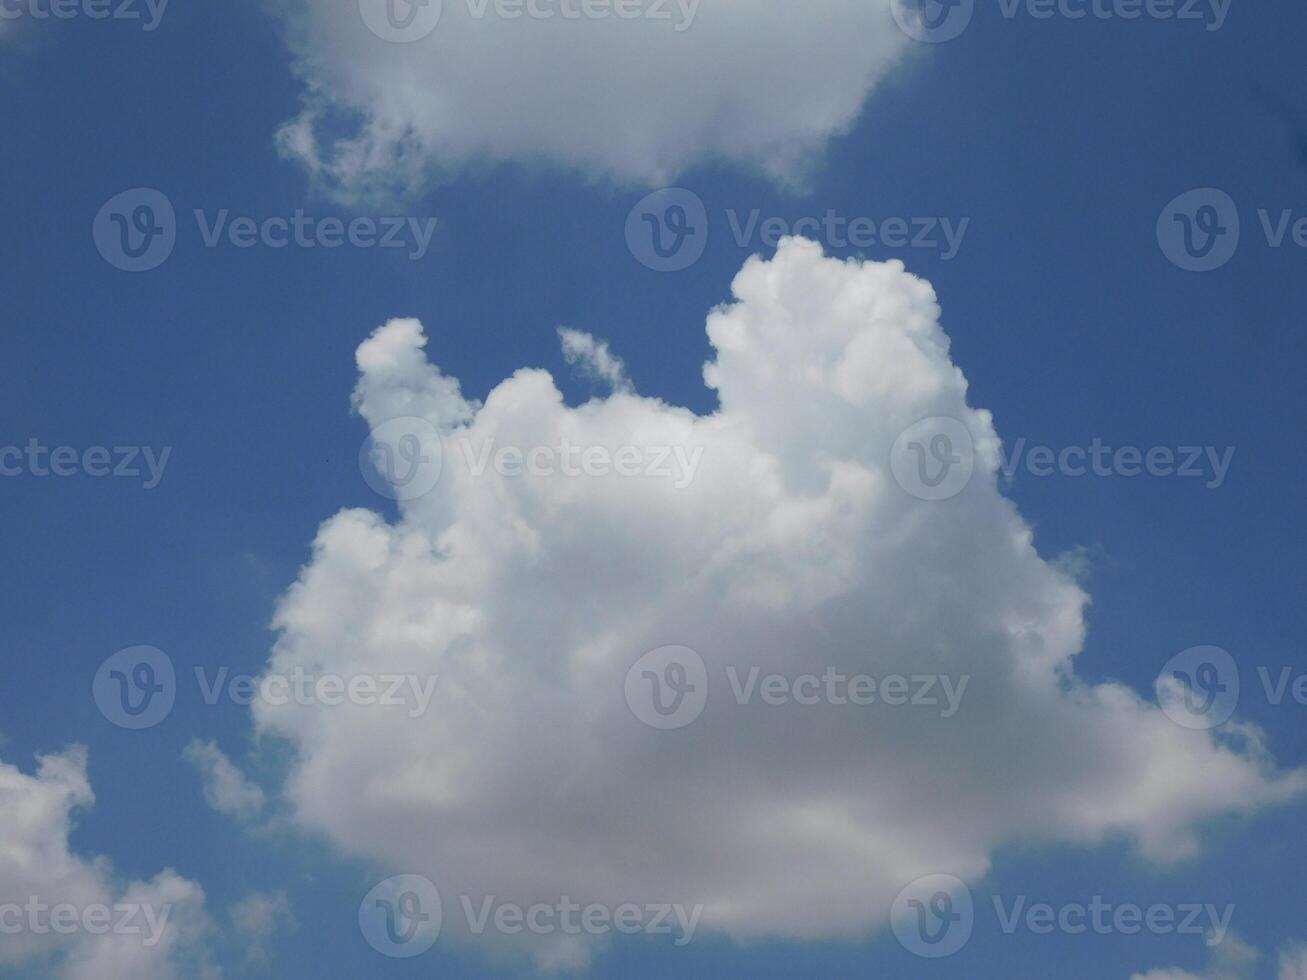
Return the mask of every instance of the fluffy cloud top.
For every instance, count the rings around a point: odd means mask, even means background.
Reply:
[[[415,20],[402,37],[423,33],[441,3],[411,4],[404,0],[280,0],[296,70],[305,83],[303,112],[280,132],[280,147],[343,199],[382,199],[410,192],[480,161],[546,161],[631,181],[663,184],[691,165],[711,158],[738,162],[784,178],[795,175],[808,155],[851,125],[870,89],[898,62],[909,42],[890,17],[888,0],[695,0],[634,0],[640,17],[566,17],[562,11],[582,7],[580,0],[532,0],[537,16],[502,17],[498,0],[446,0],[435,28],[411,44],[382,40],[366,24],[386,25],[386,3]]]
[[[717,357],[704,370],[721,408],[707,417],[625,390],[571,408],[545,370],[521,369],[476,404],[426,358],[427,339],[416,320],[393,320],[359,347],[356,406],[373,428],[397,416],[421,416],[442,433],[444,471],[432,492],[403,503],[397,524],[366,510],[344,510],[321,526],[310,562],[280,605],[271,671],[438,674],[436,699],[423,717],[375,706],[254,705],[260,730],[292,739],[299,751],[286,788],[297,820],[352,853],[431,878],[447,898],[446,933],[461,929],[455,895],[520,902],[704,903],[702,926],[738,937],[854,937],[884,924],[897,890],[920,875],[942,871],[975,881],[1004,841],[1091,843],[1124,837],[1158,861],[1192,855],[1206,817],[1251,812],[1302,792],[1304,774],[1279,772],[1251,728],[1225,736],[1181,729],[1125,685],[1079,681],[1072,665],[1085,637],[1085,591],[1036,552],[1030,528],[997,488],[998,439],[988,412],[968,406],[966,378],[951,361],[933,289],[899,264],[833,260],[811,242],[786,240],[772,260],[750,259],[733,283],[735,302],[712,312],[706,326]],[[945,675],[970,682],[954,715],[917,706],[737,703],[725,669],[766,674]],[[515,475],[475,464],[480,447],[554,447],[702,447],[701,468],[687,487],[661,476]],[[907,494],[889,473],[891,447],[904,427],[931,415],[959,419],[976,445],[976,474],[956,498],[929,503]],[[626,672],[644,652],[674,643],[694,648],[707,664],[707,702],[699,719],[679,730],[657,731],[635,717],[623,695]]]
[[[48,975],[71,980],[163,980],[210,975],[202,944],[208,923],[204,908],[204,895],[199,886],[167,869],[148,882],[133,882],[117,890],[105,859],[86,860],[71,853],[68,842],[73,813],[95,800],[86,776],[86,752],[75,747],[60,754],[41,756],[35,777],[0,762],[0,907],[7,907],[0,945],[0,965],[45,964]],[[140,932],[118,931],[116,926],[104,934],[82,928],[66,935],[53,931],[48,909],[67,903],[81,914],[92,907],[138,908],[126,925]],[[17,913],[11,906],[26,908],[35,901],[45,906],[47,912]],[[148,906],[159,925],[157,933],[143,910]],[[116,911],[111,922],[121,921]]]

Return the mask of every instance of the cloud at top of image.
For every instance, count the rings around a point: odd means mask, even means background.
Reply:
[[[711,0],[640,0],[601,6],[609,16],[564,16],[562,11],[586,9],[578,0],[537,0],[530,12],[508,17],[497,0],[348,0],[283,0],[279,5],[295,72],[303,81],[302,109],[277,135],[282,153],[300,162],[324,190],[341,200],[357,202],[406,198],[469,167],[495,163],[540,161],[632,184],[663,184],[695,164],[721,159],[786,180],[801,178],[805,164],[830,138],[852,126],[870,90],[902,59],[910,42],[891,17],[889,0]],[[634,17],[616,16],[617,8],[635,11]]]
[[[998,488],[999,440],[990,413],[967,403],[967,380],[952,360],[933,288],[895,262],[838,261],[807,240],[785,239],[772,259],[750,258],[706,326],[715,355],[703,372],[721,407],[706,417],[631,390],[606,346],[564,333],[571,360],[606,365],[613,391],[570,407],[547,370],[523,368],[475,402],[432,361],[442,342],[413,319],[390,321],[359,346],[355,407],[374,430],[398,418],[418,419],[434,433],[410,447],[412,459],[440,458],[439,478],[423,493],[400,499],[397,522],[365,509],[345,509],[321,525],[310,561],[280,602],[269,671],[437,675],[436,695],[422,715],[370,705],[254,704],[257,728],[296,747],[283,798],[299,827],[394,873],[425,874],[446,897],[445,931],[459,940],[524,952],[545,964],[583,964],[592,951],[582,937],[469,936],[450,909],[461,895],[517,902],[702,903],[701,933],[805,939],[861,936],[885,926],[894,896],[915,877],[943,872],[976,882],[1002,844],[1131,842],[1145,859],[1166,864],[1198,853],[1204,820],[1253,812],[1301,795],[1307,775],[1277,768],[1258,729],[1234,721],[1212,732],[1185,729],[1128,686],[1077,678],[1088,596],[1064,569],[1037,553],[1030,526]],[[953,714],[914,704],[775,704],[736,692],[756,667],[761,675],[932,676],[967,684]],[[567,446],[701,449],[692,481],[641,471],[582,476],[488,465],[486,448]],[[945,500],[907,493],[890,460],[904,429],[930,417],[951,417],[975,448],[972,478]],[[628,676],[644,653],[669,646],[688,647],[703,660],[703,704],[690,722],[663,730],[643,721],[629,697]],[[1137,651],[1162,663],[1172,651]]]

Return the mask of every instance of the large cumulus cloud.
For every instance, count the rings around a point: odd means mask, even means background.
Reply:
[[[368,510],[344,510],[322,525],[309,563],[281,603],[272,671],[439,674],[436,697],[426,715],[366,707],[255,704],[260,730],[291,739],[298,751],[286,792],[300,825],[393,870],[426,874],[448,895],[495,895],[506,901],[703,902],[703,927],[738,937],[850,937],[884,925],[893,896],[915,876],[942,871],[975,881],[1003,842],[1132,840],[1146,857],[1166,862],[1194,853],[1205,818],[1252,811],[1302,791],[1303,774],[1278,772],[1253,728],[1222,735],[1181,729],[1125,685],[1079,681],[1072,664],[1085,639],[1085,591],[1036,551],[1029,526],[997,488],[998,439],[989,412],[969,406],[965,376],[951,361],[933,290],[898,264],[834,260],[811,242],[786,240],[772,260],[750,259],[733,283],[734,301],[712,312],[706,328],[717,355],[704,372],[721,408],[705,417],[625,389],[572,408],[544,370],[521,369],[476,404],[430,362],[420,324],[398,319],[377,330],[358,350],[357,409],[374,428],[398,416],[421,416],[443,433],[443,475],[430,493],[403,502],[396,524]],[[736,704],[724,669],[770,673],[944,674],[971,681],[953,717],[920,707]],[[657,476],[478,475],[463,445],[702,447],[699,472],[687,487]],[[625,673],[644,652],[670,643],[693,647],[708,665],[708,704],[693,725],[661,732],[638,721],[623,698]],[[976,474],[957,497],[931,502],[907,494],[889,472],[890,449],[904,427],[932,415],[959,419],[976,445]]]
[[[639,10],[668,12],[668,19],[501,17],[479,0],[445,0],[436,28],[412,43],[391,43],[369,31],[357,0],[279,0],[296,69],[305,87],[302,113],[280,133],[280,146],[342,199],[377,199],[406,194],[473,163],[542,160],[627,181],[662,183],[698,161],[726,159],[784,178],[797,176],[808,156],[853,122],[868,92],[899,60],[909,42],[891,19],[888,0],[709,0],[698,3],[634,0]],[[397,0],[411,17],[428,18],[442,5],[436,0],[424,7]],[[538,10],[580,9],[579,0],[538,0]],[[374,20],[387,0],[362,0]]]

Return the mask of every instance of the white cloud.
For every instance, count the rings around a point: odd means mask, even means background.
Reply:
[[[203,778],[205,799],[216,811],[241,819],[252,819],[261,813],[265,804],[265,797],[261,788],[248,780],[213,741],[205,742],[194,738],[186,747],[183,756],[199,770]]]
[[[1307,980],[1307,944],[1299,943],[1293,943],[1280,950],[1278,960],[1278,980]]]
[[[806,160],[853,123],[869,91],[901,59],[909,43],[890,17],[888,0],[709,0],[696,7],[688,29],[674,2],[656,4],[672,13],[671,18],[501,18],[493,0],[482,18],[474,15],[483,0],[446,0],[436,29],[413,44],[384,42],[366,27],[357,0],[281,0],[295,69],[304,82],[303,112],[278,135],[281,148],[343,199],[381,199],[405,194],[484,162],[539,160],[631,181],[662,185],[697,162],[721,158],[786,178],[798,176]],[[538,0],[545,8],[580,5],[574,0]],[[387,0],[362,0],[378,17]],[[423,18],[437,7],[409,8]],[[640,0],[640,10],[655,8],[654,0]]]
[[[1005,841],[1094,843],[1124,837],[1161,862],[1194,854],[1205,818],[1251,812],[1302,792],[1304,774],[1279,772],[1251,727],[1220,735],[1181,729],[1129,687],[1078,681],[1072,663],[1084,640],[1086,592],[1036,552],[1029,527],[997,488],[998,442],[989,412],[967,406],[967,381],[951,361],[932,288],[896,263],[837,262],[808,241],[787,240],[772,261],[749,260],[733,284],[735,301],[707,319],[716,359],[704,369],[721,409],[709,417],[624,391],[569,408],[546,371],[522,369],[474,404],[426,358],[420,324],[396,319],[361,344],[355,405],[373,427],[395,416],[422,415],[446,435],[511,445],[670,445],[705,448],[697,479],[682,490],[663,478],[474,475],[463,455],[447,451],[435,490],[402,504],[396,525],[367,510],[344,510],[321,526],[311,561],[280,604],[271,670],[438,674],[432,709],[416,720],[403,709],[255,704],[259,729],[291,739],[299,752],[285,790],[300,825],[392,870],[425,874],[446,894],[445,933],[460,935],[456,896],[705,905],[701,927],[741,938],[857,936],[884,924],[895,893],[918,875],[945,871],[974,882]],[[952,718],[910,706],[738,706],[723,671],[762,672],[970,675],[964,703]],[[930,415],[958,418],[977,445],[975,476],[956,498],[926,503],[907,494],[889,474],[890,447],[905,426]],[[693,725],[659,732],[635,719],[622,694],[627,669],[645,652],[671,643],[691,646],[708,664],[708,705]]]
[[[149,881],[137,881],[116,889],[108,862],[104,858],[82,859],[68,849],[73,812],[91,805],[95,798],[86,777],[86,751],[76,746],[59,754],[39,756],[36,776],[29,776],[10,764],[0,764],[0,907],[4,907],[0,965],[44,963],[49,975],[71,980],[162,980],[213,975],[203,944],[208,925],[201,888],[167,869]],[[55,932],[50,910],[65,903],[75,908],[78,922],[90,923],[71,932]],[[109,908],[113,925],[102,935],[100,918],[82,918],[90,909]]]
[[[1259,951],[1232,936],[1213,950],[1210,965],[1200,974],[1174,968],[1154,969],[1142,974],[1134,974],[1130,980],[1251,980],[1260,957]],[[1307,946],[1302,943],[1291,943],[1281,948],[1278,953],[1277,980],[1307,980]]]
[[[601,382],[614,391],[628,391],[631,387],[623,361],[611,353],[607,342],[597,340],[591,335],[582,331],[559,326],[558,332],[566,361],[571,365],[579,367],[584,374],[593,380]]]
[[[273,943],[279,932],[287,931],[295,927],[296,921],[288,897],[284,892],[255,893],[245,896],[229,911],[234,933],[244,952],[247,963],[260,967],[267,967]]]

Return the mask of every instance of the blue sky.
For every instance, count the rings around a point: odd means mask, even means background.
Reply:
[[[86,745],[94,805],[77,809],[69,845],[80,858],[109,857],[116,882],[150,879],[165,867],[204,889],[209,959],[228,976],[530,975],[527,962],[446,941],[416,959],[383,959],[359,934],[358,901],[393,868],[362,845],[352,852],[297,819],[283,787],[294,765],[291,742],[256,730],[249,708],[226,699],[209,706],[191,682],[193,667],[259,675],[267,669],[275,608],[307,562],[320,525],[343,507],[370,508],[397,522],[401,509],[368,487],[357,461],[369,424],[351,411],[358,345],[393,316],[424,323],[429,358],[476,400],[524,366],[547,369],[572,407],[594,393],[561,354],[555,327],[566,324],[610,343],[639,393],[707,415],[718,405],[701,372],[713,353],[703,324],[751,253],[773,254],[762,242],[736,243],[729,215],[967,220],[956,256],[931,248],[826,245],[827,255],[900,261],[936,289],[952,361],[967,374],[970,406],[988,408],[1005,446],[1235,447],[1224,480],[1016,473],[999,485],[1031,527],[1043,558],[1080,554],[1089,633],[1074,669],[1085,682],[1120,681],[1152,701],[1154,678],[1173,654],[1208,643],[1231,651],[1244,686],[1237,719],[1258,725],[1282,770],[1307,765],[1306,705],[1268,703],[1255,672],[1305,671],[1301,495],[1307,464],[1292,443],[1302,412],[1307,248],[1267,243],[1257,211],[1307,217],[1307,85],[1300,68],[1307,8],[1233,3],[1219,30],[1177,20],[1011,16],[982,0],[965,32],[947,44],[910,44],[869,93],[847,132],[817,141],[801,176],[777,178],[745,160],[693,158],[661,179],[602,165],[484,153],[381,203],[331,186],[277,146],[276,133],[306,105],[277,4],[170,4],[154,32],[117,19],[21,20],[0,41],[4,359],[0,445],[173,447],[156,488],[128,478],[0,476],[6,560],[0,566],[6,684],[0,686],[0,761],[31,774],[35,755]],[[1307,938],[1301,847],[1307,797],[1203,818],[1199,853],[1178,863],[1152,861],[1119,832],[1094,845],[1017,832],[989,852],[990,870],[968,878],[978,908],[971,941],[947,960],[918,959],[896,942],[881,904],[860,911],[863,938],[731,934],[706,928],[682,949],[655,938],[621,939],[590,962],[592,977],[836,974],[1121,977],[1169,966],[1201,976],[1276,976],[1276,951]],[[1210,958],[1200,935],[1004,935],[990,899],[1067,904],[1102,895],[1118,903],[1232,903],[1236,936],[1264,955],[1251,973],[1205,974]],[[399,249],[206,246],[191,211],[251,216],[398,214],[437,221],[428,251],[416,262]],[[97,669],[111,653],[140,643],[166,650],[182,679],[171,714],[137,732],[110,724],[90,694]],[[629,211],[650,190],[674,183],[703,201],[710,228],[704,256],[684,271],[659,273],[636,261],[623,233]],[[161,190],[177,209],[177,247],[158,269],[126,274],[97,252],[91,226],[105,201],[140,186]],[[1215,272],[1188,273],[1166,259],[1155,230],[1166,204],[1192,188],[1220,188],[1237,204],[1242,230],[1238,252]],[[182,753],[192,739],[213,740],[269,798],[261,818],[241,822],[207,804],[200,772]],[[254,938],[234,926],[229,911],[248,896],[284,894],[289,915],[273,915],[263,963],[247,959]],[[17,977],[60,976],[55,960],[7,964],[0,947],[0,970]],[[795,888],[795,918],[822,917],[823,891]],[[820,73],[820,47],[789,52]],[[488,80],[513,99],[512,74]]]

